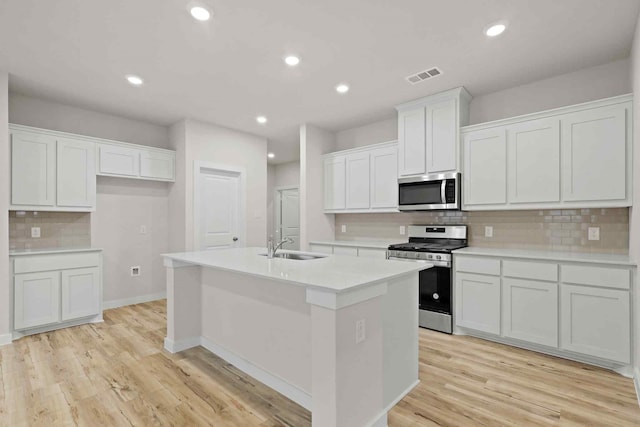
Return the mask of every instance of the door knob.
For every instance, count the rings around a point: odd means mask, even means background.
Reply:
[[[235,242],[236,241],[238,241],[238,237],[236,237],[234,236],[232,240]]]

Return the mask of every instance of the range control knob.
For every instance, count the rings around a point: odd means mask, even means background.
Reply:
[[[434,256],[430,254],[428,255],[427,256],[428,259],[432,259],[433,257]]]
[[[440,260],[442,257],[439,255],[438,254],[435,258],[438,260]]]
[[[439,300],[439,295],[438,293],[434,293],[433,295],[433,299],[435,300]]]

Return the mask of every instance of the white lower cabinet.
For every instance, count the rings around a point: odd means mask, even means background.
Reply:
[[[18,330],[26,329],[56,323],[60,321],[60,273],[56,271],[52,272],[44,272],[15,275],[14,286],[14,328]]]
[[[98,267],[72,270],[65,270],[61,272],[61,321],[67,321],[98,314],[100,310],[100,272]]]
[[[463,273],[456,274],[456,294],[455,312],[457,325],[492,334],[500,334],[500,277],[486,275]]]
[[[359,246],[357,242],[354,242],[353,245],[333,245],[328,242],[324,243],[318,242],[310,243],[309,248],[311,252],[340,255],[363,257],[382,259],[386,259],[387,253],[387,249],[382,247],[378,248],[374,247],[367,247]]]
[[[562,326],[561,345],[562,349],[573,351],[624,363],[630,363],[630,303],[628,291],[615,289],[606,289],[584,286],[562,284],[561,299],[561,322]]]
[[[86,318],[89,322],[102,313],[102,263],[100,251],[84,251],[75,253],[57,253],[18,255],[12,256],[13,294],[14,305],[13,310],[13,329],[23,334],[35,332],[29,330],[37,328],[36,332],[41,332],[49,326],[53,329],[65,326],[65,322]]]
[[[337,255],[358,256],[358,249],[357,247],[335,246],[333,248],[333,254]]]
[[[529,343],[531,349],[551,352],[556,355],[606,366],[631,364],[631,311],[630,298],[635,268],[628,265],[611,265],[588,261],[561,263],[533,258],[525,259],[504,258],[487,256],[486,252],[477,256],[459,254],[454,256],[455,276],[455,316],[456,326],[470,333],[474,331],[482,332],[482,337],[508,343],[524,346]]]
[[[504,336],[554,347],[558,346],[558,283],[506,278],[503,281],[503,316],[502,323]]]

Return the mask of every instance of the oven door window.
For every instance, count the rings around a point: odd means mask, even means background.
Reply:
[[[429,310],[447,314],[451,314],[451,269],[444,267],[435,267],[421,271],[419,275],[419,308],[422,310]]]
[[[404,206],[411,205],[436,204],[442,204],[442,181],[430,181],[426,182],[422,182],[402,184],[399,185],[399,204]]]

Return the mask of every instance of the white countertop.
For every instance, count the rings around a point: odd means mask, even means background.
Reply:
[[[100,248],[54,248],[50,249],[34,249],[12,250],[8,253],[10,257],[16,256],[41,255],[48,254],[63,254],[68,253],[91,252],[100,252],[103,250]]]
[[[252,247],[181,253],[165,254],[161,256],[179,262],[246,274],[308,287],[319,288],[336,292],[341,292],[395,278],[407,274],[432,267],[432,264],[399,261],[383,260],[373,258],[333,255],[326,255],[322,258],[311,260],[294,260],[278,258],[270,259],[258,254],[266,254],[266,248],[260,248]],[[297,252],[295,251],[278,251],[282,252]]]
[[[387,249],[391,244],[406,243],[409,239],[399,239],[397,240],[391,240],[387,241],[381,240],[374,240],[368,241],[364,240],[358,241],[342,241],[338,240],[334,241],[310,241],[309,244],[338,246],[351,247],[373,248],[376,249]]]
[[[472,247],[467,247],[453,251],[454,255],[467,255],[490,256],[516,258],[524,258],[564,262],[583,262],[618,265],[636,265],[636,262],[631,259],[628,255],[593,253],[568,252],[535,250],[511,249]]]

